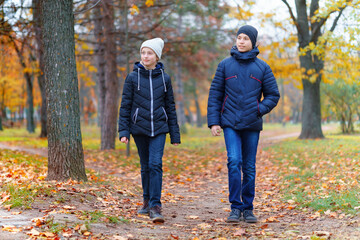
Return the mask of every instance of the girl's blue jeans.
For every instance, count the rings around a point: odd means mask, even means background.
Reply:
[[[228,160],[227,166],[228,168],[229,198],[231,205],[231,209],[249,210],[253,210],[253,202],[255,194],[256,156],[260,132],[258,131],[238,131],[231,128],[224,128],[224,135],[227,152]]]
[[[166,138],[166,134],[160,134],[154,137],[150,137],[145,135],[133,135],[134,140],[137,147],[140,159],[141,169],[141,177],[143,192],[143,196],[144,200],[149,200],[149,208],[153,207],[157,205],[161,207],[161,203],[160,198],[161,198],[162,180],[163,171],[162,168],[162,160]]]

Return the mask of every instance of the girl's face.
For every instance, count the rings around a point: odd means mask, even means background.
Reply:
[[[236,41],[236,46],[239,52],[247,52],[252,50],[253,48],[252,43],[250,39],[247,34],[241,33],[240,33],[237,38]]]
[[[141,50],[141,61],[143,64],[147,69],[154,69],[157,63],[158,59],[158,58],[154,51],[151,49],[147,47],[143,47]]]

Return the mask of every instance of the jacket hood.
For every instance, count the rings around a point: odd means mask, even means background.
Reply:
[[[249,62],[254,61],[259,53],[259,49],[255,46],[251,51],[245,52],[239,52],[236,46],[233,46],[230,51],[231,56],[234,57],[237,61],[242,62]]]

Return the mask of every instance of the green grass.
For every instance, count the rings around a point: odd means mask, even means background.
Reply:
[[[90,223],[107,222],[117,224],[121,222],[127,223],[127,220],[120,218],[116,216],[108,215],[101,211],[97,210],[94,211],[81,211],[80,214],[79,219],[83,220],[87,220],[88,223]]]
[[[327,135],[325,139],[317,140],[294,140],[284,141],[267,149],[270,153],[271,159],[280,168],[279,177],[281,180],[280,186],[285,200],[292,199],[299,203],[301,207],[309,207],[318,211],[341,211],[354,214],[358,211],[354,208],[360,206],[360,179],[359,175],[360,169],[360,135],[338,135]]]

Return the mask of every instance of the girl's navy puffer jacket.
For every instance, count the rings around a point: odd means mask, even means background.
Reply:
[[[257,58],[259,51],[257,47],[248,52],[240,53],[235,46],[231,50],[231,56],[220,62],[217,68],[215,76],[211,84],[208,101],[208,110],[207,115],[209,128],[214,125],[219,125],[223,128],[230,127],[236,130],[250,130],[261,131],[263,123],[262,116],[270,112],[278,103],[280,96],[275,78],[269,65],[262,60]]]
[[[164,72],[163,65],[160,61],[153,70],[147,70],[138,62],[134,64],[134,70],[126,77],[123,89],[122,99],[119,117],[119,138],[126,136],[129,140],[130,134],[135,135],[155,136],[164,133],[170,133],[171,143],[180,143],[180,133],[177,121],[176,111],[173,92],[170,77]]]

